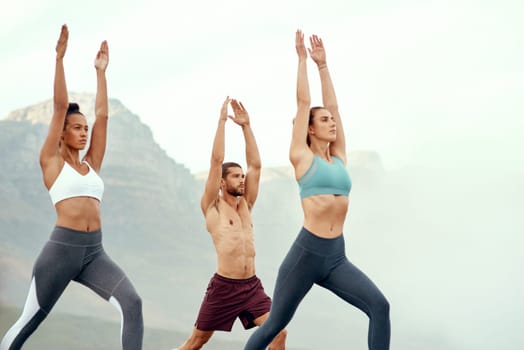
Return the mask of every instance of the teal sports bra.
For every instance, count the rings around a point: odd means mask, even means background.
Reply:
[[[313,160],[309,168],[305,173],[298,181],[300,193],[300,197],[304,198],[316,195],[325,194],[343,195],[348,197],[352,184],[347,170],[341,159],[335,156],[331,156],[333,160],[331,164],[324,159],[315,154]]]

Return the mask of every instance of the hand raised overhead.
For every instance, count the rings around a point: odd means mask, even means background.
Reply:
[[[249,125],[250,121],[249,120],[249,116],[247,111],[241,102],[237,101],[236,99],[232,99],[231,101],[231,105],[234,113],[234,116],[229,116],[229,118],[235,122],[237,124],[241,126]]]
[[[228,106],[231,100],[229,97],[230,96],[227,96],[222,105],[220,113],[220,117],[219,120],[227,121],[228,115]]]
[[[64,56],[67,48],[68,38],[69,33],[68,30],[67,25],[63,24],[65,25],[62,25],[60,35],[58,40],[56,46],[57,59],[62,59]]]
[[[311,48],[309,49],[308,47],[308,49],[310,56],[313,60],[318,66],[325,65],[326,63],[326,55],[322,40],[321,38],[320,38],[316,35],[312,35],[310,38],[310,42]]]
[[[295,41],[295,45],[299,60],[303,60],[307,59],[307,51],[304,42],[304,35],[303,33],[299,28],[296,32]]]
[[[97,53],[94,63],[95,68],[100,70],[105,71],[108,65],[109,59],[109,51],[107,41],[104,40],[101,44],[99,51]]]

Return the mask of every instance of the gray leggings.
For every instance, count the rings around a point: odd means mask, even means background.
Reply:
[[[121,336],[122,348],[126,350],[138,350],[142,348],[143,324],[141,300],[133,286],[124,273],[109,257],[105,252],[102,245],[102,234],[100,230],[91,232],[83,232],[61,227],[55,227],[49,240],[42,250],[34,265],[32,281],[23,312],[18,320],[8,331],[0,344],[0,350],[11,350],[20,349],[27,339],[47,316],[71,280],[83,284],[112,304],[120,311],[122,318],[122,332]]]
[[[333,239],[320,238],[303,227],[280,267],[273,296],[273,301],[268,319],[252,334],[243,350],[264,350],[272,340],[291,320],[299,304],[310,289],[315,284],[326,288],[367,314],[370,320],[368,335],[368,345],[370,350],[389,350],[390,334],[389,303],[372,281],[362,272],[347,260],[343,235]]]

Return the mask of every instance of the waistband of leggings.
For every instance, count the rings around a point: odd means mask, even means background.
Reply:
[[[295,243],[306,249],[311,252],[316,253],[320,255],[330,255],[339,253],[345,251],[345,243],[343,233],[334,238],[325,238],[318,236],[306,229],[307,228],[302,227],[295,241]]]
[[[72,245],[83,246],[91,246],[101,244],[102,240],[102,232],[100,229],[95,231],[85,232],[87,231],[80,231],[60,226],[55,226],[52,232],[50,237],[50,241],[66,244]]]
[[[225,277],[216,273],[215,273],[213,277],[213,279],[217,279],[228,283],[243,284],[250,283],[258,280],[258,277],[255,275],[245,279],[236,279]]]

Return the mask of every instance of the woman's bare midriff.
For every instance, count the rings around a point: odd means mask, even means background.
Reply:
[[[59,226],[81,231],[89,232],[98,230],[101,228],[100,203],[97,199],[90,197],[75,197],[63,200],[55,204],[57,215],[56,225]]]
[[[334,238],[342,234],[345,220],[349,204],[349,199],[347,196],[326,194],[327,195],[317,195],[301,199],[304,215],[304,227],[311,232],[316,235],[323,238]]]

